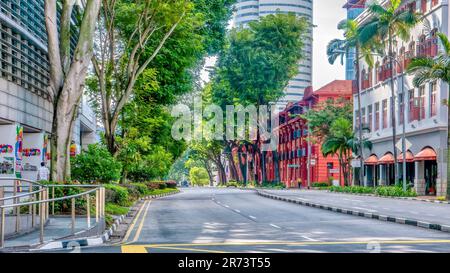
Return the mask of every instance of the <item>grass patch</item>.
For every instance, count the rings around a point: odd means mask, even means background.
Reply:
[[[129,207],[126,207],[122,206],[112,203],[106,203],[105,208],[105,212],[110,215],[124,215],[128,213],[129,209]]]

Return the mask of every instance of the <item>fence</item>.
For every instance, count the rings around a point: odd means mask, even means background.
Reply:
[[[95,222],[97,229],[97,234],[101,234],[105,228],[105,190],[103,186],[99,185],[47,185],[26,179],[16,178],[0,178],[0,181],[13,181],[11,185],[4,185],[0,186],[0,248],[5,247],[5,228],[8,224],[8,219],[13,219],[13,224],[9,223],[14,229],[13,234],[18,234],[22,231],[21,220],[21,208],[28,208],[27,217],[31,217],[31,230],[39,228],[39,242],[44,244],[45,223],[49,220],[50,212],[53,217],[55,214],[55,202],[69,200],[71,204],[70,212],[71,222],[71,235],[75,235],[76,219],[76,200],[85,200],[87,228],[91,230],[91,198],[95,195]],[[76,194],[60,197],[55,197],[55,188],[75,188],[86,191]]]

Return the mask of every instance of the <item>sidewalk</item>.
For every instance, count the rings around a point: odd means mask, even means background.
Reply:
[[[450,205],[437,203],[423,202],[413,200],[385,198],[370,196],[366,196],[338,193],[333,193],[326,191],[304,190],[260,190],[258,192],[285,198],[290,200],[283,200],[298,203],[309,206],[313,204],[322,205],[320,208],[337,211],[337,208],[347,210],[337,212],[352,214],[369,218],[373,218],[428,228],[433,229],[442,230],[450,228]]]
[[[44,230],[44,240],[45,242],[57,239],[71,235],[71,217],[50,217],[49,221]],[[25,235],[5,240],[5,247],[10,247],[27,246],[32,245],[39,244],[39,239],[40,233],[38,229]],[[75,232],[79,232],[87,229],[87,219],[84,217],[77,217],[75,224]],[[95,219],[91,219],[91,227],[96,226]]]

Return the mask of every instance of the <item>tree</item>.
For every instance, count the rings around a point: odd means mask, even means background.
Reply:
[[[355,69],[355,84],[357,96],[357,101],[358,109],[361,109],[361,101],[360,86],[361,78],[359,58],[365,58],[370,67],[372,66],[372,56],[370,53],[370,49],[362,47],[360,43],[358,23],[354,20],[346,20],[339,23],[338,28],[339,29],[344,31],[345,39],[334,39],[328,44],[327,49],[328,60],[330,64],[334,64],[339,57],[342,65],[343,65],[345,56],[354,55],[356,58],[354,65]],[[358,122],[357,126],[359,139],[363,139],[362,132],[362,112],[358,110]],[[360,152],[359,156],[361,168],[362,169],[364,165],[363,153],[363,148],[361,147],[357,150]],[[364,171],[359,171],[359,178],[361,184],[364,176]]]
[[[383,55],[388,58],[391,72],[390,82],[391,96],[391,109],[392,113],[395,113],[395,91],[394,78],[395,70],[394,61],[396,57],[394,54],[394,38],[397,37],[405,41],[409,40],[411,31],[420,21],[420,15],[411,9],[400,9],[402,2],[401,0],[389,0],[386,7],[376,2],[369,4],[368,9],[372,16],[371,20],[362,26],[361,25],[360,40],[362,45],[367,45],[371,43],[383,44],[388,51],[388,52]],[[398,178],[397,163],[397,149],[395,146],[397,141],[396,128],[396,115],[391,115],[394,162],[394,175],[397,183]]]
[[[293,12],[288,14],[279,14],[262,17],[260,21],[250,22],[247,28],[233,29],[230,34],[229,45],[220,55],[217,73],[214,80],[213,93],[223,93],[212,96],[219,99],[218,104],[241,105],[245,106],[252,105],[257,108],[279,100],[284,94],[284,90],[290,80],[298,71],[298,63],[303,57],[303,50],[304,42],[307,38],[307,33],[310,26],[305,18],[296,16]],[[256,140],[251,142],[253,147],[253,159],[258,152],[261,159],[265,157],[258,148],[262,141],[259,130],[263,125],[257,124]],[[263,181],[265,175],[263,161]]]
[[[105,128],[105,140],[110,151],[116,154],[117,148],[115,138],[123,109],[132,96],[138,81],[150,78],[155,79],[159,84],[160,88],[152,96],[155,103],[170,104],[179,95],[183,94],[192,89],[192,75],[187,71],[199,63],[206,53],[212,53],[223,45],[223,35],[226,23],[231,13],[230,5],[235,1],[227,0],[216,0],[212,1],[196,0],[161,0],[143,1],[119,0],[105,1],[98,30],[96,53],[92,60],[95,70],[95,78],[92,90],[99,96],[101,115]]]
[[[372,147],[371,143],[366,140],[359,141],[356,137],[352,129],[352,122],[346,118],[340,117],[331,123],[330,130],[330,134],[326,136],[322,145],[322,152],[324,156],[332,155],[336,155],[339,161],[345,185],[349,185],[350,177],[350,163],[352,159],[352,152],[357,153],[360,146],[371,149]]]
[[[450,83],[450,42],[447,36],[442,33],[437,33],[443,49],[435,58],[427,57],[414,58],[409,65],[407,69],[407,72],[414,75],[413,83],[415,87],[419,87],[424,84],[430,82],[440,80],[448,84]],[[447,199],[450,200],[450,164],[447,164]],[[447,162],[450,162],[450,149],[447,149]],[[448,117],[448,129],[450,133],[450,113],[450,111]],[[447,147],[450,147],[450,135],[449,133],[447,141]],[[448,101],[446,104],[448,108]]]
[[[51,145],[51,178],[55,181],[64,181],[70,178],[70,158],[69,154],[74,120],[75,120],[79,104],[84,88],[85,80],[91,57],[93,53],[93,39],[95,30],[95,26],[101,4],[101,0],[86,0],[83,7],[74,8],[75,0],[66,0],[58,1],[45,1],[45,22],[48,41],[48,57],[50,70],[48,90],[53,103],[53,115]],[[77,42],[75,48],[71,49],[71,39],[73,34],[72,17],[74,12],[80,15],[81,21],[76,32],[76,37]],[[57,7],[60,3],[61,10],[59,13]]]
[[[194,167],[190,169],[189,176],[190,183],[193,185],[202,186],[208,185],[209,180],[207,171],[203,168],[198,167]]]

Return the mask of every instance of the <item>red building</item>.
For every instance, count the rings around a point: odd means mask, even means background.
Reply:
[[[287,187],[297,187],[300,182],[304,187],[308,186],[308,176],[311,184],[315,182],[339,182],[343,186],[343,180],[341,179],[340,168],[338,160],[336,156],[323,157],[320,148],[322,143],[309,143],[308,132],[308,125],[306,121],[299,116],[308,110],[306,109],[319,107],[324,102],[328,100],[334,100],[341,99],[348,100],[350,104],[352,99],[353,86],[352,81],[340,80],[336,80],[315,91],[310,87],[305,90],[304,98],[300,102],[288,104],[284,111],[280,113],[280,123],[279,127],[275,129],[279,136],[279,140],[277,153],[267,152],[265,162],[266,168],[266,180],[271,181],[276,181],[278,176],[281,182],[285,183]],[[310,163],[308,169],[308,160]]]

